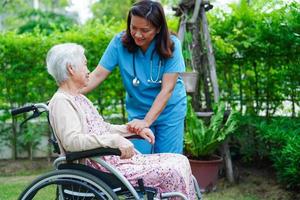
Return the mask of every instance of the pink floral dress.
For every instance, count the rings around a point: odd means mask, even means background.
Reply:
[[[144,155],[138,153],[130,159],[120,159],[119,156],[105,156],[104,159],[120,171],[129,181],[132,185],[137,186],[137,179],[143,179],[144,185],[148,187],[152,187],[157,188],[159,193],[172,192],[180,192],[186,195],[191,200],[195,200],[195,192],[191,174],[191,170],[188,159],[184,155],[167,153]],[[110,124],[105,122],[104,121],[90,101],[83,96],[75,96],[74,99],[75,103],[81,107],[84,111],[86,116],[86,121],[88,129],[88,134],[110,134]],[[100,170],[104,170],[102,166],[94,161],[87,159],[86,164]]]

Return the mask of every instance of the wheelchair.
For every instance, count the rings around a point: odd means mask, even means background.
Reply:
[[[112,155],[121,155],[120,149],[110,148],[105,148],[101,147],[101,148],[78,152],[67,152],[64,156],[60,156],[54,160],[53,165],[55,169],[35,179],[21,194],[18,199],[23,200],[41,199],[70,200],[116,200],[120,199],[129,200],[146,200],[167,199],[176,197],[178,199],[188,200],[184,194],[177,192],[162,193],[158,195],[157,189],[144,186],[142,179],[138,180],[138,186],[132,186],[126,178],[116,169],[113,166],[101,159],[101,156]],[[40,116],[41,114],[46,113],[46,115],[51,133],[51,139],[48,140],[53,146],[53,152],[59,155],[60,151],[55,134],[50,124],[48,108],[47,104],[43,103],[38,103],[12,110],[11,112],[12,116],[28,112],[32,112],[32,115],[23,121],[20,126],[29,120]],[[107,172],[100,171],[86,165],[80,164],[79,160],[88,158],[101,164],[107,171]],[[195,178],[193,176],[193,180],[196,192],[197,199],[201,200],[202,198],[199,186]]]

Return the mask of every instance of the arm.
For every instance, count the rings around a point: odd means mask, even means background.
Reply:
[[[89,82],[87,86],[82,89],[81,88],[81,93],[84,94],[88,93],[89,92],[95,88],[100,84],[108,77],[111,72],[103,67],[104,66],[98,65],[93,71],[90,75],[89,78]]]
[[[130,133],[126,125],[111,125],[110,132],[112,134],[118,134],[124,136],[122,137],[126,137],[130,136],[135,135],[134,133]],[[148,141],[150,142],[148,143],[154,144],[155,140],[155,137],[152,131],[148,128],[144,128],[138,135]]]
[[[84,133],[83,126],[79,114],[67,99],[60,98],[62,99],[55,99],[54,102],[51,102],[50,112],[50,116],[51,124],[54,129],[58,139],[63,147],[67,151],[80,151],[92,149],[100,147],[109,147],[122,149],[131,148],[133,147],[132,143],[118,134],[104,135],[90,134]]]
[[[178,77],[178,73],[168,73],[163,76],[162,82],[162,86],[161,90],[155,99],[150,109],[143,120],[138,120],[136,119],[128,123],[128,127],[129,131],[139,133],[141,132],[143,128],[150,127],[153,122],[157,119],[160,114],[164,109],[168,101],[171,96],[176,84]]]

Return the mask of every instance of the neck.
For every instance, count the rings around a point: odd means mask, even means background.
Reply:
[[[142,46],[140,47],[143,53],[145,53],[147,50],[149,45],[145,46]]]
[[[62,91],[68,94],[75,96],[80,94],[80,89],[79,89],[74,85],[68,82],[64,82],[66,83],[62,83],[59,88]]]

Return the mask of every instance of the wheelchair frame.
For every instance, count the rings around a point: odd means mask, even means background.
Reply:
[[[100,158],[101,156],[112,155],[121,155],[120,149],[99,147],[101,148],[78,152],[68,152],[63,156],[56,158],[53,163],[55,170],[49,172],[37,178],[28,186],[26,188],[19,197],[20,200],[28,200],[33,198],[39,190],[49,185],[55,184],[58,185],[56,191],[56,199],[60,200],[65,199],[74,199],[74,195],[78,199],[88,199],[94,197],[97,199],[119,199],[118,195],[123,195],[125,199],[133,199],[137,200],[148,199],[156,199],[157,192],[155,188],[144,187],[143,182],[139,180],[139,187],[133,187],[127,179],[116,169],[111,165]],[[44,111],[47,115],[47,118],[52,137],[48,142],[51,142],[54,148],[54,153],[60,154],[59,146],[58,145],[55,134],[50,124],[49,117],[49,112],[47,104],[43,103],[39,103],[15,109],[11,111],[12,116],[27,112],[33,111],[32,115],[20,124],[22,125],[29,120],[40,116]],[[102,172],[86,165],[76,163],[72,162],[80,159],[90,158],[95,161],[105,168],[109,173]],[[159,199],[167,199],[173,197],[179,197],[184,200],[188,200],[186,196],[179,192],[171,192],[167,193],[161,193]],[[196,191],[197,198],[201,200],[202,198],[199,186],[196,179],[193,176],[193,180]],[[66,189],[73,184],[78,184],[75,186],[80,186],[78,190],[73,191]],[[84,188],[90,193],[85,193],[81,192],[80,188]],[[115,179],[113,184],[110,183]]]

